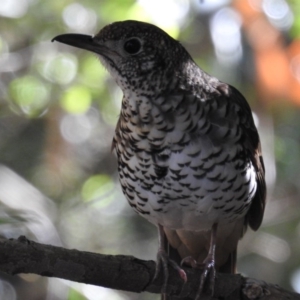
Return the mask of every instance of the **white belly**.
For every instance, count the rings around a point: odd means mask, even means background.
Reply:
[[[119,169],[121,174],[120,179],[125,194],[130,204],[140,214],[154,224],[160,224],[171,229],[181,229],[194,231],[210,229],[213,223],[220,222],[229,222],[245,216],[256,190],[256,174],[251,162],[246,163],[237,158],[237,151],[226,152],[215,158],[214,153],[217,149],[211,151],[209,159],[205,153],[200,153],[195,158],[188,155],[189,151],[194,151],[188,147],[180,153],[170,153],[167,162],[161,162],[146,153],[141,156],[133,155],[128,162],[129,169],[125,165]],[[160,179],[157,175],[157,165],[167,172]]]

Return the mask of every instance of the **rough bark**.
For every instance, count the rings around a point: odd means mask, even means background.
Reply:
[[[152,261],[146,261],[138,259],[134,257],[118,255],[117,256],[97,254],[95,253],[73,250],[37,243],[29,240],[25,237],[21,235],[17,240],[13,239],[0,241],[0,271],[12,275],[23,273],[32,273],[48,277],[56,277],[78,282],[138,293],[145,292],[156,293],[160,293],[163,282],[163,275],[161,274],[156,280],[152,282],[155,271],[155,263]],[[200,299],[245,300],[252,300],[256,299],[265,300],[300,299],[300,295],[295,293],[289,292],[276,285],[253,279],[243,277],[239,274],[233,275],[221,274],[217,274],[216,280],[214,298],[208,296]],[[193,299],[199,285],[200,270],[185,269],[188,276],[188,282],[184,285],[176,272],[170,268],[170,275],[167,288],[167,293],[173,295],[171,299]]]

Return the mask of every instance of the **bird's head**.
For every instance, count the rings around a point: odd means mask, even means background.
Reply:
[[[88,50],[95,53],[99,56],[102,63],[107,69],[123,91],[139,89],[147,90],[152,89],[161,89],[160,85],[164,82],[169,85],[168,78],[173,78],[177,76],[174,73],[178,68],[179,63],[190,59],[189,55],[179,42],[175,40],[162,30],[154,25],[142,22],[134,21],[124,21],[120,22],[116,22],[106,26],[94,37],[80,34],[65,34],[57,36],[53,40],[76,47]],[[147,83],[147,88],[144,84]]]

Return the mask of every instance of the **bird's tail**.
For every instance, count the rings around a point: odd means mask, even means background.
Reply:
[[[227,261],[221,266],[220,267],[218,271],[222,273],[235,274],[237,271],[237,266],[236,268],[237,262],[237,248],[235,248],[229,255]]]

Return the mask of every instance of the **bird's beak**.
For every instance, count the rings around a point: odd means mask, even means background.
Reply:
[[[106,47],[99,45],[99,43],[95,42],[94,38],[91,36],[79,34],[64,34],[56,36],[52,40],[52,42],[55,41],[69,45],[75,47],[91,51],[98,54],[102,54],[103,51],[105,51]]]

